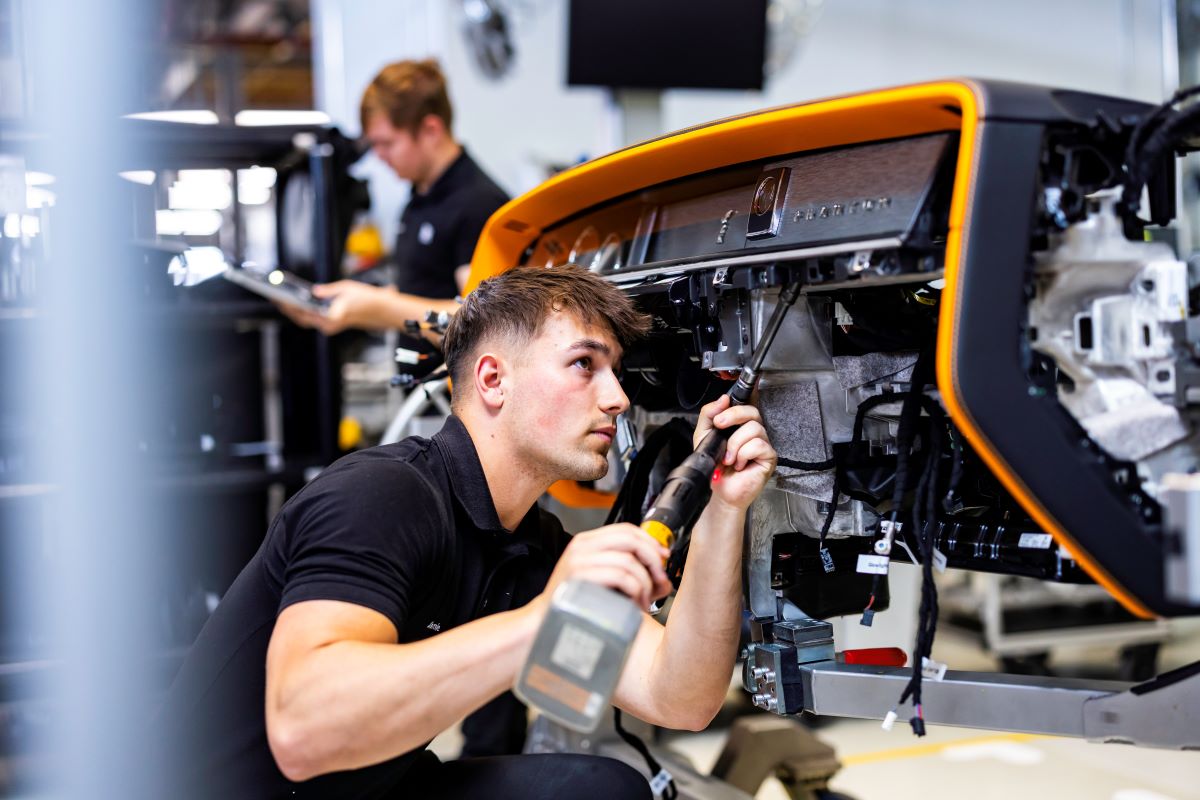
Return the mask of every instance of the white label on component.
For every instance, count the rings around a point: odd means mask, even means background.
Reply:
[[[923,678],[935,681],[942,681],[947,671],[947,665],[925,657],[922,660],[922,667],[921,671]]]
[[[899,522],[893,522],[890,520],[880,520],[879,524],[880,526],[880,531],[885,534],[891,533],[894,529],[897,533],[903,528],[903,523]]]
[[[574,625],[566,624],[562,628],[551,654],[551,662],[569,671],[585,681],[591,679],[603,649],[603,641],[598,637]]]
[[[1036,549],[1050,549],[1053,540],[1051,535],[1046,533],[1032,533],[1028,532],[1022,534],[1019,541],[1019,548]]]
[[[888,557],[863,553],[858,556],[857,569],[859,573],[887,575],[890,560]]]
[[[933,551],[933,567],[940,573],[944,573],[947,567],[947,556],[935,547]]]

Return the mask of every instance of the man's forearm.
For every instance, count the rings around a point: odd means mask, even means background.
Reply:
[[[678,593],[672,606],[654,669],[654,690],[665,708],[694,709],[700,716],[715,715],[728,689],[741,628],[741,559],[745,512],[713,501],[694,525],[687,567]]]
[[[417,747],[510,687],[535,631],[536,616],[519,609],[474,621],[415,644],[393,644],[341,641],[315,650],[290,672],[286,681],[268,701],[268,726],[273,750],[284,772],[293,780],[378,763]]]
[[[402,329],[406,320],[424,320],[426,313],[431,310],[439,312],[445,311],[453,314],[459,306],[455,299],[443,299],[427,298],[400,292],[394,289],[387,289],[386,300],[380,307],[380,315],[374,327]]]

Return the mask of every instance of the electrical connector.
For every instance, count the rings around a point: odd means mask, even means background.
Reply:
[[[874,589],[863,612],[860,622],[861,625],[867,627],[871,627],[875,613],[876,612],[872,609],[876,599]]]
[[[926,736],[925,722],[923,718],[923,709],[921,704],[917,703],[914,707],[915,713],[909,722],[913,732],[916,736],[921,737]]]

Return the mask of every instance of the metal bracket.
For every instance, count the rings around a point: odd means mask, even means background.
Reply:
[[[956,671],[948,671],[942,680],[925,680],[923,687],[923,716],[927,723],[1082,738],[1102,742],[1119,742],[1166,749],[1200,750],[1200,662],[1142,684]],[[761,685],[755,704],[781,714],[795,708],[826,716],[883,719],[892,708],[904,720],[908,710],[895,704],[911,675],[910,669],[846,664],[831,660],[795,664],[799,682],[785,667],[786,680]],[[749,655],[757,660],[764,645],[756,645]]]

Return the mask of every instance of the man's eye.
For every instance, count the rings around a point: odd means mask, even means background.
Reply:
[[[586,370],[590,370],[592,366],[592,361],[590,357],[581,357],[576,359],[572,364],[577,365]]]

